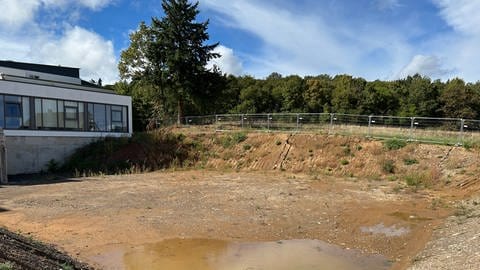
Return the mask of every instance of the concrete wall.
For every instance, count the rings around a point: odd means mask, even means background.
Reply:
[[[94,137],[43,137],[21,136],[16,136],[12,137],[6,137],[7,169],[7,174],[11,175],[32,173],[36,173],[42,170],[47,170],[47,165],[50,160],[53,159],[61,164],[78,148],[98,139]]]

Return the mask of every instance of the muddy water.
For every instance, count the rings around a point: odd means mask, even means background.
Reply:
[[[131,248],[127,251],[113,253],[109,255],[117,254],[113,256],[105,256],[105,260],[109,257],[110,262],[103,260],[102,264],[111,269],[158,269],[181,270],[193,269],[200,270],[266,270],[270,269],[281,270],[310,270],[319,269],[326,270],[330,269],[341,270],[366,269],[364,270],[387,269],[391,266],[383,256],[365,256],[356,251],[348,250],[316,240],[295,240],[272,242],[229,242],[216,240],[194,239],[185,240],[177,239],[171,239],[156,244],[152,244]],[[112,259],[116,261],[116,266],[112,265]]]

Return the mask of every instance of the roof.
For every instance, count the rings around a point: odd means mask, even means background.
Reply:
[[[0,60],[0,66],[10,68],[26,70],[45,73],[58,75],[63,76],[76,78],[80,78],[79,72],[79,68],[66,67],[62,66],[58,66],[39,64],[26,63],[22,62],[8,61],[4,61]]]

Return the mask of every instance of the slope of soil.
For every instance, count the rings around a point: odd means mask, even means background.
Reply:
[[[53,247],[41,243],[32,239],[10,232],[6,229],[0,228],[0,263],[3,263],[4,267],[8,267],[11,269],[43,269],[48,270],[71,269],[92,269],[88,265],[81,263],[65,254],[58,251]]]
[[[436,229],[451,215],[456,212],[456,203],[479,192],[479,151],[455,147],[411,143],[401,149],[387,150],[381,141],[359,138],[310,134],[220,133],[194,133],[185,135],[166,136],[174,139],[168,147],[162,148],[165,143],[162,138],[152,147],[134,140],[127,148],[111,149],[107,160],[131,160],[155,162],[157,153],[162,159],[162,166],[186,166],[188,171],[159,171],[153,173],[82,178],[68,182],[30,186],[7,186],[0,189],[0,204],[5,210],[0,213],[0,223],[12,230],[19,230],[30,233],[40,240],[53,243],[89,262],[106,269],[115,269],[114,265],[123,259],[116,251],[173,238],[212,239],[240,241],[272,241],[294,239],[317,239],[370,254],[381,254],[388,257],[393,264],[392,269],[405,269],[425,247],[433,232],[435,237],[442,237]],[[147,169],[155,166],[143,164]]]

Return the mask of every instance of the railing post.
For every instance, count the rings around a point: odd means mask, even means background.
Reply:
[[[335,114],[334,113],[330,113],[330,132],[328,133],[333,134],[333,128],[334,122],[333,124]]]
[[[464,119],[460,119],[461,123],[460,128],[460,132],[458,145],[463,145],[464,141],[464,135],[465,121]]]
[[[371,137],[371,129],[372,119],[372,115],[369,115],[368,120],[368,132],[367,137]]]
[[[271,130],[270,129],[270,114],[267,114],[267,131]]]
[[[299,128],[299,115],[297,112],[296,117],[296,129],[298,132]]]
[[[415,117],[411,117],[411,122],[409,140],[412,141],[413,141],[413,132],[415,120]]]

